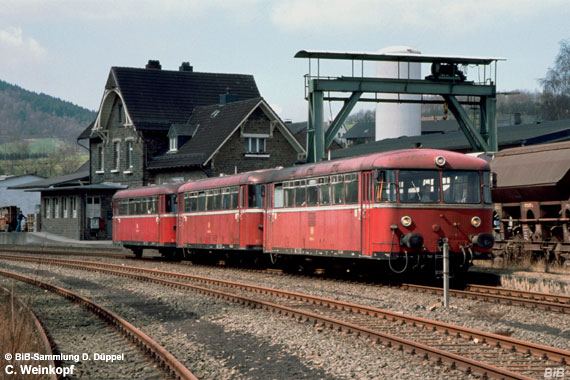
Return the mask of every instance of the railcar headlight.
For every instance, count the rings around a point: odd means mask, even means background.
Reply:
[[[413,221],[411,217],[407,216],[403,216],[401,219],[401,224],[405,227],[410,227]]]
[[[480,227],[481,223],[481,219],[477,216],[476,216],[472,218],[471,221],[472,226],[476,228]]]
[[[442,167],[446,164],[446,160],[444,156],[437,156],[435,159],[435,163],[438,167]]]

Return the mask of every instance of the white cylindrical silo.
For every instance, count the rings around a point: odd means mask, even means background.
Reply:
[[[376,107],[376,141],[388,138],[394,138],[402,136],[416,136],[421,135],[421,104],[405,103],[378,103]],[[416,63],[379,61],[377,64],[377,77],[386,78],[413,79],[421,79],[421,63]],[[377,54],[420,54],[420,51],[406,46],[394,46],[379,50]],[[400,94],[399,99],[408,100],[412,99],[416,100],[420,100],[420,95],[406,95]],[[397,94],[379,94],[378,97],[386,99],[398,99]]]

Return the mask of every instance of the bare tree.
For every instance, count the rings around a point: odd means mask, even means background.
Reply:
[[[570,119],[570,40],[567,39],[560,42],[560,50],[556,58],[554,67],[549,69],[545,78],[540,79],[539,82],[543,87],[542,102],[542,109],[543,119],[548,120],[553,120]]]

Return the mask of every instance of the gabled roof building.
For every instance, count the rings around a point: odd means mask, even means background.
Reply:
[[[90,179],[92,183],[114,183],[131,187],[180,181],[204,177],[291,164],[304,155],[304,149],[294,138],[277,115],[260,95],[252,75],[205,73],[195,72],[184,62],[179,71],[162,70],[158,61],[149,61],[145,69],[117,67],[111,68],[97,118],[78,138],[88,138],[91,155]]]

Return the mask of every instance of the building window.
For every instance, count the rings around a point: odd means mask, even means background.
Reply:
[[[246,137],[245,140],[245,145],[246,153],[265,153],[266,151],[266,138],[256,137]]]
[[[101,145],[100,144],[97,148],[98,167],[98,172],[104,172],[104,161],[103,146]]]
[[[178,138],[176,137],[171,137],[169,140],[169,151],[171,152],[173,152],[177,151],[178,147]]]
[[[59,218],[60,212],[59,208],[60,208],[59,202],[59,198],[53,198],[53,203],[54,213],[53,211],[54,218]]]
[[[68,202],[67,198],[62,198],[62,212],[63,218],[68,218]]]
[[[44,204],[45,212],[45,217],[47,218],[51,218],[52,213],[51,212],[51,203],[50,198],[46,198],[45,201],[45,206]]]
[[[113,143],[113,158],[114,170],[119,170],[120,164],[120,141],[117,141]]]
[[[96,218],[94,217],[100,218],[101,216],[101,201],[100,197],[88,197],[87,200],[86,210],[87,218]]]
[[[71,208],[71,212],[72,218],[77,218],[77,199],[76,197],[72,197],[70,198]]]
[[[128,140],[127,142],[126,140],[126,150],[127,166],[126,164],[127,169],[133,167],[133,142],[132,140]]]

